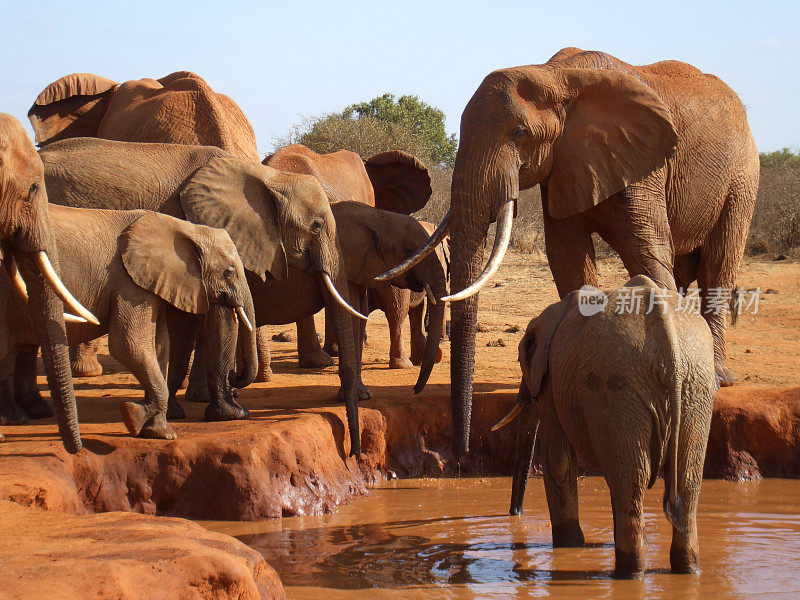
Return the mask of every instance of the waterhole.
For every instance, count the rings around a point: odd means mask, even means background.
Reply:
[[[580,549],[553,549],[542,479],[530,479],[523,516],[509,517],[510,478],[420,479],[389,482],[372,490],[369,496],[338,508],[333,515],[295,517],[259,523],[205,523],[209,528],[233,535],[261,553],[278,572],[290,599],[418,598],[423,599],[536,598],[670,598],[711,600],[717,598],[800,598],[800,481],[774,479],[742,484],[709,479],[703,482],[698,517],[702,575],[674,575],[669,572],[670,528],[661,509],[663,484],[660,480],[646,495],[647,570],[642,580],[622,581],[611,578],[614,556],[612,519],[608,489],[602,478],[588,477],[579,479],[580,517],[587,545]]]

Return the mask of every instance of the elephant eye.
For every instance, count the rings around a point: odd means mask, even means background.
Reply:
[[[323,230],[324,224],[320,221],[314,221],[311,226],[311,231],[316,234],[318,234]]]
[[[235,274],[236,270],[234,266],[228,266],[226,270],[226,276],[231,277],[233,277]]]
[[[29,200],[35,198],[38,192],[39,187],[38,183],[33,182],[29,188],[28,197]]]
[[[514,129],[512,134],[515,139],[520,139],[524,137],[528,132],[528,128],[524,125],[520,124]]]

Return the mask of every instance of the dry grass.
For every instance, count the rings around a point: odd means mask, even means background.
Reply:
[[[800,255],[800,168],[787,165],[770,166],[762,165],[759,189],[754,216],[751,226],[747,249],[748,254],[755,255],[772,253]]]

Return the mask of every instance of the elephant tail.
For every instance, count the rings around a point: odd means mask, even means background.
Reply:
[[[666,304],[660,307],[655,306],[647,318],[651,319],[656,329],[660,329],[664,340],[662,358],[665,377],[663,381],[667,388],[667,405],[665,413],[669,415],[668,432],[667,455],[664,465],[665,490],[663,508],[666,517],[675,528],[681,531],[685,530],[685,513],[682,499],[679,493],[679,482],[686,477],[680,477],[679,442],[679,434],[681,429],[683,389],[686,370],[682,356],[672,304]],[[659,459],[653,465],[652,480],[657,476]],[[663,293],[663,291],[652,288],[651,293]]]

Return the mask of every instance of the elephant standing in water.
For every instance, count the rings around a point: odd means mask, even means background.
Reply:
[[[522,377],[517,404],[495,429],[522,413],[518,432],[510,514],[520,515],[538,428],[545,486],[552,527],[553,544],[557,547],[581,547],[585,541],[578,519],[576,456],[603,474],[610,489],[613,509],[617,575],[628,577],[641,575],[644,569],[644,525],[642,502],[645,489],[652,487],[663,467],[665,485],[664,510],[674,529],[670,557],[673,572],[699,573],[696,513],[716,386],[711,332],[701,315],[681,312],[677,293],[659,288],[647,276],[636,276],[611,296],[599,312],[587,312],[580,303],[586,292],[572,292],[531,321],[518,348]]]
[[[55,406],[61,438],[67,451],[73,453],[80,451],[82,447],[78,426],[77,413],[66,339],[64,307],[80,316],[82,320],[97,323],[97,318],[76,301],[58,277],[59,257],[50,217],[41,161],[32,143],[19,122],[9,115],[0,113],[0,267],[19,294],[28,298],[27,306],[33,327],[31,332],[41,346],[48,383]],[[52,416],[52,408],[41,400],[37,393],[22,399],[22,409],[32,417]],[[0,344],[0,361],[7,359],[11,346]],[[15,418],[0,409],[0,422]],[[0,394],[13,392],[0,389]]]
[[[341,386],[337,397],[346,403],[353,453],[359,452],[357,401],[369,397],[369,390],[362,384],[353,333],[353,310],[342,295],[347,295],[348,283],[334,217],[323,189],[314,177],[284,172],[256,163],[233,157],[218,148],[168,144],[150,144],[81,138],[64,140],[48,145],[40,151],[52,202],[71,206],[123,209],[145,208],[226,230],[236,246],[247,273],[258,325],[292,322],[314,314],[324,307],[329,308],[340,343],[339,375]],[[204,388],[205,377],[194,369],[191,375],[199,390]],[[191,382],[187,395],[194,390]]]
[[[39,94],[28,114],[35,133],[37,144],[42,147],[63,139],[79,137],[97,137],[111,140],[213,146],[223,149],[231,155],[256,163],[260,161],[253,129],[240,107],[228,96],[214,91],[204,79],[191,72],[179,71],[156,80],[148,78],[120,83],[89,73],[76,73],[65,76],[50,84]],[[102,374],[102,368],[95,357],[99,342],[80,345],[72,365],[75,376],[90,376]],[[258,333],[261,340],[266,340],[266,330]]]
[[[725,296],[731,292],[744,249],[758,186],[759,158],[741,101],[723,81],[676,60],[635,67],[603,53],[566,48],[544,64],[497,70],[485,77],[462,114],[460,141],[453,178],[450,210],[430,241],[386,278],[403,271],[449,230],[451,237],[451,347],[451,391],[455,453],[459,457],[468,451],[478,303],[477,292],[498,268],[508,246],[519,190],[541,185],[547,258],[560,296],[598,281],[591,233],[596,232],[620,255],[630,275],[644,274],[668,289],[685,289],[695,278],[702,291],[702,309],[713,334],[716,376],[722,386],[734,382],[725,360]],[[481,270],[489,224],[498,221],[493,250],[485,268]]]
[[[264,158],[263,164],[285,171],[312,175],[319,181],[332,205],[346,201],[358,202],[368,206],[405,215],[418,211],[426,204],[432,193],[429,175],[425,166],[413,156],[402,151],[383,152],[365,160],[352,151],[342,150],[327,154],[319,154],[300,144],[291,144]],[[377,292],[379,305],[385,312],[389,323],[391,344],[389,362],[389,368],[410,368],[412,364],[402,345],[402,325],[409,315],[411,292],[407,289],[382,285]],[[319,344],[313,319],[309,318],[297,322],[299,363],[301,367],[316,368],[333,364],[332,356],[339,352],[327,318],[324,350]],[[359,257],[354,256],[353,268],[359,268]],[[337,225],[341,226],[341,220],[337,218]]]
[[[144,403],[125,402],[122,406],[123,419],[131,435],[174,440],[176,434],[166,422],[168,398],[185,376],[191,347],[182,342],[198,328],[193,315],[206,315],[206,328],[201,342],[214,349],[206,366],[213,400],[208,410],[217,421],[237,406],[233,388],[246,386],[254,380],[257,363],[253,304],[241,260],[228,234],[223,230],[194,224],[162,214],[139,210],[121,211],[86,209],[49,205],[52,229],[63,264],[62,275],[78,298],[98,315],[100,324],[67,324],[67,338],[70,343],[79,343],[109,333],[109,350],[139,381],[145,389]],[[1,348],[28,348],[38,343],[18,301],[9,293],[0,295]],[[14,380],[35,375],[35,368],[16,372],[13,354],[0,363],[0,381]],[[238,336],[243,351],[242,376],[233,375]],[[170,355],[170,375],[174,390],[169,390],[165,377],[167,350]],[[10,411],[16,407],[13,399],[7,396],[1,400]],[[242,321],[245,334],[237,336],[238,318]]]

